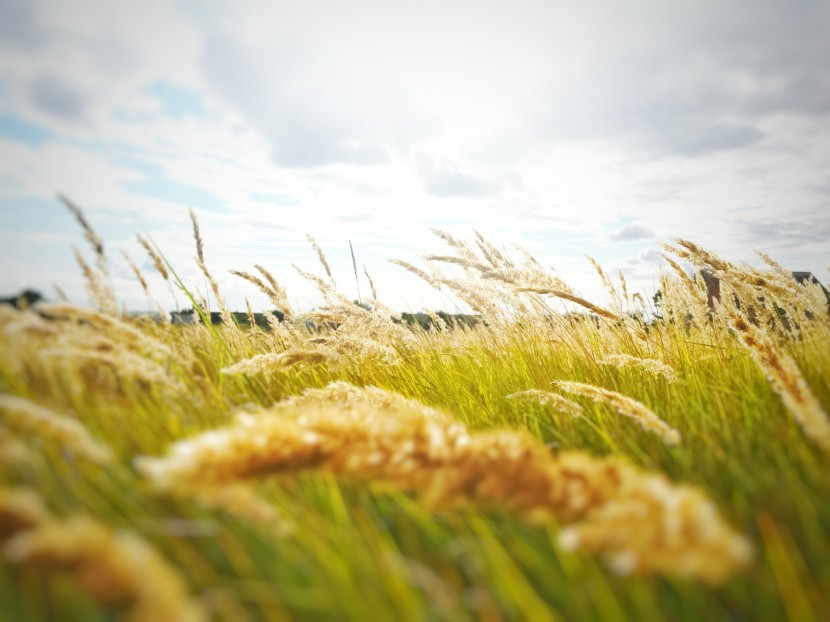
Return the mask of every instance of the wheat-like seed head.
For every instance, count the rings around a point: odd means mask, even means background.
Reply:
[[[275,305],[286,317],[293,314],[292,308],[288,301],[288,296],[283,286],[279,284],[271,272],[260,264],[254,264],[255,269],[259,271],[266,280],[270,287],[270,296]]]
[[[428,273],[408,262],[398,259],[388,259],[389,263],[397,265],[416,275],[433,287],[438,290],[442,290],[441,283]]]
[[[137,233],[137,239],[140,245],[143,247],[150,257],[156,270],[162,277],[165,281],[169,281],[169,275],[167,268],[163,259],[147,239]]]
[[[314,238],[309,234],[305,235],[312,246],[316,253],[320,262],[333,286],[335,282],[329,264],[322,249]]]
[[[299,350],[295,349],[277,354],[271,353],[262,354],[240,361],[233,365],[222,369],[221,373],[229,375],[236,374],[262,375],[300,364],[319,364],[331,357],[327,353],[317,350]]]
[[[602,317],[613,320],[621,321],[623,317],[613,312],[598,306],[585,299],[565,291],[552,289],[529,287],[521,287],[516,290],[520,292],[530,292],[545,295],[551,295],[574,303]]]
[[[669,426],[645,405],[638,401],[616,392],[592,385],[574,382],[558,381],[554,383],[558,388],[574,395],[578,395],[590,398],[596,402],[604,403],[616,409],[619,414],[633,419],[644,429],[659,435],[668,445],[674,445],[680,442],[680,433]]]
[[[120,343],[137,349],[151,357],[160,360],[168,358],[172,353],[170,348],[164,343],[143,331],[133,323],[99,312],[67,303],[39,303],[36,310],[51,318],[68,320],[87,323],[103,336],[110,338],[116,343]]]
[[[184,498],[191,498],[208,508],[221,511],[247,522],[266,528],[276,535],[286,535],[292,531],[292,527],[280,514],[274,506],[258,495],[252,486],[247,483],[240,482],[234,484],[215,487],[183,487],[174,491],[177,496]]]
[[[456,238],[447,232],[437,228],[432,228],[431,231],[435,235],[441,239],[452,248],[454,248],[459,254],[463,258],[474,261],[478,261],[476,254],[468,244]]]
[[[36,566],[42,569],[70,569],[80,587],[103,605],[113,605],[126,603],[130,606],[125,619],[134,622],[180,621],[191,622],[207,620],[207,615],[202,606],[188,595],[186,583],[180,573],[146,542],[133,533],[118,532],[91,518],[77,516],[62,520],[48,520],[31,528],[19,531],[4,547],[5,559],[14,565]]]
[[[291,314],[290,306],[287,301],[287,296],[284,290],[276,281],[269,271],[257,263],[255,267],[269,283],[264,282],[261,278],[255,275],[244,271],[230,270],[230,273],[243,279],[251,283],[267,296],[273,305],[287,316]]]
[[[464,268],[468,268],[480,271],[486,271],[491,269],[479,261],[463,257],[440,255],[428,255],[423,257],[425,261],[454,264]]]
[[[655,375],[661,376],[669,382],[675,382],[678,380],[676,371],[670,366],[658,360],[647,358],[640,358],[625,354],[611,354],[603,357],[599,364],[611,366],[618,368],[637,367]]]
[[[619,275],[620,285],[622,293],[622,298],[627,305],[630,302],[629,297],[626,280],[624,275],[622,271],[619,271]]]
[[[494,246],[488,241],[476,230],[473,231],[476,238],[476,243],[481,253],[492,268],[497,269],[501,268],[506,263],[504,255]]]
[[[196,243],[197,257],[199,263],[204,264],[204,245],[197,219],[194,211],[191,207],[189,210],[189,214],[192,224],[193,232],[193,236]]]
[[[378,297],[376,288],[374,283],[365,265],[363,265],[364,273],[370,286],[370,290],[372,295],[372,300],[377,303]]]
[[[149,290],[148,285],[143,275],[137,265],[133,262],[128,253],[124,248],[121,248],[120,251],[123,257],[141,286],[146,295],[149,296]]]
[[[36,455],[20,440],[4,427],[0,425],[0,466],[17,466],[33,464],[36,460]]]
[[[34,490],[23,487],[10,488],[0,487],[0,543],[4,542],[16,534],[20,532],[40,526],[51,520],[51,515],[40,496]]]
[[[58,198],[73,215],[83,230],[84,232],[84,237],[90,245],[98,258],[105,258],[104,244],[102,239],[90,224],[84,215],[80,207],[63,194],[59,194]]]
[[[101,311],[113,315],[118,315],[118,308],[115,294],[111,287],[105,280],[107,275],[99,269],[98,271],[94,270],[84,259],[78,250],[73,247],[73,252],[76,260],[83,273],[89,297],[92,303],[98,307]]]
[[[58,414],[24,398],[6,394],[0,394],[0,420],[9,428],[17,432],[55,442],[68,449],[97,463],[106,464],[112,461],[112,453],[109,447],[93,439],[85,427],[78,422]]]
[[[794,359],[774,342],[768,334],[748,320],[746,316],[736,309],[727,306],[726,313],[729,322],[740,342],[749,352],[755,362],[768,379],[773,389],[799,424],[808,440],[826,452],[830,452],[830,418],[819,400],[811,390]]]
[[[619,291],[609,276],[595,259],[586,255],[586,258],[592,266],[599,276],[604,287],[609,294],[613,302],[613,307],[618,314],[622,314],[622,300]]]
[[[509,399],[523,399],[533,401],[539,404],[551,406],[558,411],[573,417],[582,417],[583,411],[581,405],[558,394],[546,391],[535,389],[522,391],[513,393],[506,396]]]
[[[380,483],[418,492],[427,507],[448,508],[471,502],[481,506],[503,508],[533,522],[555,520],[574,529],[563,534],[563,545],[627,561],[620,571],[656,572],[719,583],[747,564],[752,554],[748,543],[721,519],[712,503],[697,489],[672,484],[662,476],[646,473],[617,458],[596,459],[579,452],[564,452],[553,457],[544,446],[524,432],[472,432],[446,414],[376,388],[361,389],[341,383],[288,401],[255,414],[240,414],[236,425],[206,433],[174,445],[166,457],[139,459],[137,467],[159,487],[172,489],[184,486],[221,485],[279,473],[287,474],[309,469],[322,469],[341,477]]]

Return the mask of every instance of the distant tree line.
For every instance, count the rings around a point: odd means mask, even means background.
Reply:
[[[427,331],[443,328],[435,326],[434,315],[441,319],[446,327],[451,329],[458,328],[470,328],[482,322],[480,316],[469,314],[452,314],[442,311],[438,311],[432,316],[426,313],[420,312],[415,313],[407,312],[402,313],[398,322],[412,326],[416,325]],[[28,309],[46,298],[40,293],[31,289],[25,289],[15,296],[0,297],[0,304],[8,304],[21,309]],[[170,312],[171,321],[175,324],[193,324],[197,319],[196,311],[192,308],[188,308]],[[250,327],[250,319],[248,313],[236,311],[231,313],[236,323],[242,327]],[[265,313],[258,312],[253,314],[255,325],[264,330],[269,330],[269,325]],[[211,324],[220,325],[223,321],[221,315],[218,311],[205,312],[210,318]],[[285,319],[285,315],[281,310],[275,309],[270,312],[282,323]],[[132,313],[133,316],[146,316],[160,320],[158,313]],[[359,306],[370,309],[372,308],[364,303]]]

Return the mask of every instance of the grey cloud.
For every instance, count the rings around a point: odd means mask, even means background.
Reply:
[[[766,220],[736,221],[732,224],[736,231],[740,231],[740,237],[746,240],[747,245],[752,245],[762,249],[771,246],[787,249],[794,249],[806,243],[822,243],[827,244],[830,239],[830,223],[824,220],[810,221],[792,219],[788,220],[764,219]]]
[[[376,164],[390,161],[392,150],[407,151],[414,138],[428,128],[429,122],[414,110],[406,95],[384,85],[367,82],[358,84],[339,73],[339,67],[333,62],[296,43],[277,42],[265,49],[248,49],[229,36],[213,36],[207,40],[203,63],[208,80],[221,96],[244,117],[250,126],[264,137],[270,147],[273,160],[280,165],[298,167],[313,167],[336,163],[359,164]]]
[[[37,3],[29,0],[1,0],[0,5],[0,48],[20,48],[28,50],[38,46],[42,38],[42,34],[38,26],[34,8]]]
[[[647,139],[648,145],[656,155],[679,154],[694,157],[716,152],[732,150],[749,146],[763,138],[763,133],[759,130],[748,125],[740,125],[717,123],[704,123],[698,120],[683,123],[678,119],[675,124],[671,124],[666,127],[658,135],[659,129],[656,125],[652,130],[655,134]]]
[[[655,266],[660,266],[664,265],[665,261],[659,251],[653,248],[647,248],[640,250],[637,256],[637,260],[642,263]]]
[[[823,196],[830,197],[830,179],[825,181],[812,185],[808,188],[813,191]]]
[[[603,10],[589,34],[601,43],[581,53],[581,70],[551,83],[544,104],[526,130],[550,141],[586,138],[614,138],[629,141],[655,157],[670,154],[697,156],[751,145],[764,137],[758,123],[763,116],[778,113],[817,115],[830,112],[830,39],[830,3],[806,0],[791,2],[740,0],[736,2],[708,4],[692,3],[663,5],[642,0],[625,15]]]
[[[655,237],[654,232],[642,225],[634,223],[623,226],[610,234],[610,239],[614,241],[631,241]]]
[[[81,93],[71,84],[59,76],[55,75],[40,75],[29,86],[29,96],[34,106],[42,111],[58,118],[76,120],[83,117],[86,103]]]

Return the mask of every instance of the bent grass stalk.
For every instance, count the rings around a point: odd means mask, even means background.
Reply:
[[[820,527],[827,521],[828,488],[819,447],[827,447],[828,316],[820,287],[799,285],[766,256],[767,270],[729,264],[687,242],[674,257],[722,270],[723,283],[756,308],[758,325],[732,306],[731,291],[711,310],[701,280],[680,270],[661,279],[653,317],[632,318],[586,301],[557,310],[541,291],[575,292],[525,250],[517,261],[477,233],[472,244],[443,234],[455,257],[446,262],[447,277],[433,261],[419,275],[462,304],[481,310],[476,327],[411,330],[373,295],[371,311],[356,306],[322,275],[326,306],[282,322],[265,311],[271,331],[241,331],[236,326],[215,327],[149,239],[140,238],[163,278],[182,287],[204,323],[194,327],[165,325],[86,310],[0,307],[0,394],[30,403],[80,427],[86,439],[49,428],[52,419],[0,415],[0,540],[58,531],[83,543],[43,570],[110,572],[107,565],[82,557],[99,542],[120,534],[114,524],[163,525],[163,551],[198,584],[198,599],[216,615],[239,596],[232,620],[255,614],[263,619],[396,617],[402,611],[422,611],[426,617],[470,619],[530,618],[554,605],[563,619],[696,619],[781,617],[795,611],[798,619],[823,619],[830,606],[825,585],[827,551]],[[682,384],[649,383],[654,411],[684,413],[684,447],[665,452],[663,437],[677,432],[647,417],[639,423],[656,434],[636,434],[637,442],[612,446],[617,455],[594,457],[586,451],[608,452],[608,444],[576,425],[552,426],[516,414],[530,400],[575,417],[581,405],[561,395],[532,388],[554,377],[598,383],[625,399],[646,376],[602,372],[602,364],[670,377],[662,359],[683,370]],[[0,617],[35,618],[42,591],[25,578],[33,572],[0,572]],[[589,559],[554,553],[552,542],[562,549],[597,554],[614,572],[663,574],[716,585],[737,576],[723,592],[692,584],[665,590],[662,581],[617,580]],[[85,442],[101,444],[88,433],[101,430],[122,454],[156,455],[138,461],[139,471],[81,458]],[[778,412],[745,352],[751,355],[804,432],[805,442],[793,442],[767,414]],[[249,281],[288,308],[286,291],[257,263]],[[98,527],[71,527],[77,517],[51,518],[43,500],[67,512],[91,512]],[[736,576],[750,561],[751,547],[728,523],[744,526],[761,553],[752,572]],[[210,530],[182,529],[193,513],[210,512]],[[604,428],[619,436],[634,431],[626,417],[611,417]],[[645,295],[624,296],[630,284],[613,280],[624,302],[645,308]],[[51,606],[72,609],[72,593],[50,591]],[[703,484],[711,493],[670,482],[659,470]],[[157,376],[130,372],[139,359],[150,361]],[[574,595],[571,580],[592,597],[589,604]],[[123,602],[128,617],[142,598],[129,596]],[[243,366],[261,367],[264,378],[241,373]],[[451,408],[453,416],[403,395]],[[627,456],[653,466],[655,473],[631,465]],[[162,371],[184,389],[169,392]],[[366,584],[378,585],[369,604],[364,597]],[[643,344],[628,337],[633,329],[643,329]],[[769,524],[781,536],[770,549]],[[92,261],[85,268],[95,279],[102,275]],[[446,610],[435,604],[439,584]],[[503,395],[524,403],[508,408]],[[773,305],[786,311],[787,328]]]
[[[507,395],[507,399],[511,399],[532,401],[542,405],[551,406],[558,411],[576,418],[583,416],[583,410],[581,405],[558,394],[536,389],[525,390]]]
[[[612,407],[621,415],[632,419],[638,423],[643,429],[656,434],[662,438],[666,444],[673,445],[677,444],[681,441],[680,433],[669,426],[645,405],[638,401],[616,392],[592,385],[582,383],[562,381],[555,381],[553,384],[563,391],[576,395],[587,397],[598,403],[603,403]]]
[[[209,619],[201,603],[189,596],[185,581],[177,571],[147,543],[135,534],[117,531],[93,519],[81,516],[76,516],[63,520],[49,519],[19,530],[5,545],[3,550],[6,560],[15,566],[34,566],[44,570],[70,570],[78,585],[103,605],[129,605],[126,619],[135,622],[152,622],[165,620],[187,622],[198,622]]]
[[[468,501],[484,507],[505,508],[532,522],[555,520],[573,526],[563,535],[565,547],[599,553],[610,558],[615,569],[621,572],[653,572],[719,583],[747,564],[752,554],[749,544],[719,517],[716,508],[698,489],[674,485],[660,475],[646,473],[617,458],[597,459],[580,452],[564,452],[553,457],[540,443],[525,433],[508,431],[474,432],[442,413],[394,395],[378,400],[379,389],[351,390],[341,385],[333,388],[328,405],[326,393],[312,395],[317,407],[305,401],[304,408],[296,409],[297,401],[254,415],[241,413],[235,426],[211,431],[175,444],[165,458],[140,458],[135,466],[161,488],[229,484],[266,475],[324,469],[342,477],[392,485],[404,490],[417,491],[428,508],[451,508]],[[346,409],[337,403],[346,396]]]
[[[290,350],[277,354],[267,353],[243,360],[229,367],[221,369],[221,373],[229,375],[238,374],[261,375],[283,368],[294,366],[300,364],[316,364],[321,363],[330,357],[326,353],[316,350]]]
[[[678,380],[676,371],[670,366],[656,359],[644,358],[637,357],[625,354],[610,354],[603,357],[598,364],[622,368],[638,368],[648,372],[654,375],[663,377],[668,382],[675,382]]]
[[[27,436],[31,436],[57,443],[64,448],[99,464],[109,464],[112,460],[112,452],[108,446],[94,439],[81,423],[58,414],[27,399],[7,394],[0,394],[0,420],[10,429]]]
[[[771,338],[738,311],[728,308],[726,312],[729,323],[735,331],[739,341],[748,351],[760,370],[764,373],[773,389],[800,426],[808,440],[825,452],[830,452],[830,418],[810,388],[793,358],[783,350],[777,347]]]

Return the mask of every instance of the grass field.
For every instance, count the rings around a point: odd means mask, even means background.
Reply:
[[[227,324],[182,326],[123,317],[108,283],[109,260],[95,231],[76,210],[94,259],[82,263],[96,311],[58,303],[22,311],[0,306],[0,542],[0,619],[5,620],[288,620],[830,620],[830,312],[820,287],[800,285],[769,257],[764,270],[730,264],[681,239],[665,254],[718,274],[723,304],[708,307],[704,284],[679,269],[663,276],[658,307],[597,267],[612,302],[604,306],[585,300],[526,253],[506,251],[477,236],[469,243],[439,232],[449,250],[418,267],[399,262],[473,309],[482,319],[475,328],[438,326],[428,331],[392,321],[393,312],[375,298],[361,307],[336,290],[321,249],[322,274],[306,273],[326,297],[326,306],[304,314],[291,309],[278,280],[264,269],[238,274],[287,315],[268,330]],[[158,270],[197,304],[206,293],[185,286],[149,238],[142,240]],[[198,264],[211,279],[196,226]],[[209,294],[227,314],[219,288]]]

